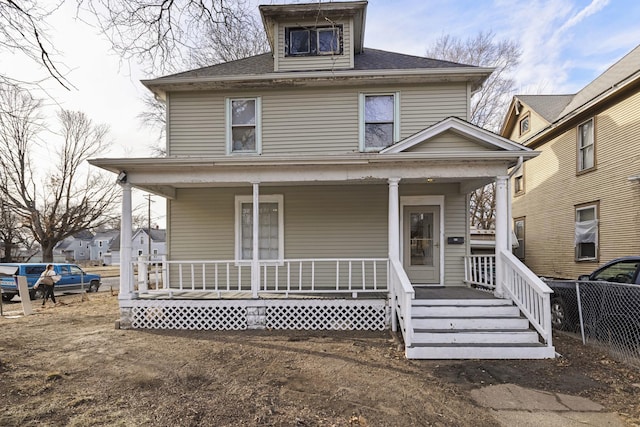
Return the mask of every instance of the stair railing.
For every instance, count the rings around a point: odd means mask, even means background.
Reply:
[[[415,292],[407,275],[400,261],[396,259],[390,259],[389,276],[389,282],[392,296],[391,300],[392,308],[392,324],[395,325],[396,317],[400,320],[399,324],[405,343],[405,347],[411,347],[413,338],[412,313],[412,302],[415,298]]]
[[[501,266],[497,266],[502,269],[502,288],[506,298],[510,298],[517,305],[533,326],[540,334],[548,347],[552,347],[552,334],[550,300],[550,294],[554,292],[537,276],[517,258],[510,251],[502,251],[500,254]]]

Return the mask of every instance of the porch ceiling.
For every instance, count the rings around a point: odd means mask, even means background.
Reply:
[[[534,157],[536,152],[505,152],[435,153],[406,153],[300,157],[222,157],[197,159],[181,157],[126,159],[91,159],[90,164],[118,174],[125,173],[127,182],[136,187],[170,198],[175,197],[175,190],[179,188],[225,186],[243,186],[257,181],[263,185],[304,185],[345,183],[384,183],[390,178],[401,178],[401,182],[430,183],[461,183],[461,191],[468,192],[491,181],[497,176],[506,175],[509,168],[515,165],[519,157]]]

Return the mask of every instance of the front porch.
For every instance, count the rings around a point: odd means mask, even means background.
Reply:
[[[149,329],[236,330],[258,329],[289,330],[398,330],[404,342],[406,357],[419,359],[466,358],[551,358],[556,354],[552,345],[548,288],[507,251],[500,255],[504,265],[504,298],[496,297],[493,267],[496,263],[494,256],[465,256],[465,281],[458,286],[412,286],[399,263],[383,259],[341,259],[287,260],[281,265],[261,264],[261,286],[256,295],[251,288],[251,283],[242,281],[242,266],[235,262],[189,262],[165,261],[160,265],[138,260],[137,289],[129,300],[121,300],[122,327]]]

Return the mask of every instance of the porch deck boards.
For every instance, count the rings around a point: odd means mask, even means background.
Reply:
[[[253,300],[252,292],[224,292],[219,295],[214,291],[196,291],[166,290],[151,290],[147,293],[140,293],[137,299],[146,300],[245,300]],[[258,299],[263,299],[267,300],[272,299],[338,299],[344,300],[373,299],[387,299],[389,294],[380,292],[361,292],[355,299],[351,294],[339,293],[334,294],[326,293],[315,294],[295,293],[290,293],[286,295],[283,293],[262,293],[258,292]]]
[[[424,286],[414,286],[415,294],[415,298],[419,300],[440,299],[458,299],[462,300],[467,299],[498,299],[492,294],[494,292],[461,286],[451,287],[453,286],[444,287],[440,286],[436,287]]]

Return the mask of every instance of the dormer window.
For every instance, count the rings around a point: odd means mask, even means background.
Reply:
[[[308,56],[342,54],[343,45],[342,40],[342,25],[337,26],[306,28],[286,28],[285,33],[286,56]]]

